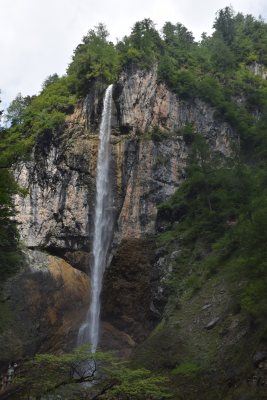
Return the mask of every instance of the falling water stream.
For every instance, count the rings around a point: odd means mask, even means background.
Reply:
[[[91,351],[95,352],[97,348],[99,337],[100,307],[100,296],[102,285],[103,274],[106,266],[108,251],[110,244],[112,233],[113,222],[112,213],[112,199],[109,175],[110,146],[109,145],[111,126],[112,96],[112,84],[106,90],[104,98],[104,102],[100,128],[98,153],[96,185],[96,198],[94,222],[94,230],[92,256],[91,279],[91,301],[85,322],[80,327],[78,335],[78,345],[87,344],[91,344]]]

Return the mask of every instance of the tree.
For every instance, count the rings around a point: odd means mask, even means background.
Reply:
[[[76,89],[79,94],[86,95],[95,80],[98,80],[105,84],[112,83],[117,77],[119,65],[119,56],[112,42],[107,42],[108,32],[104,24],[99,24],[95,29],[91,29],[83,39],[82,43],[78,45],[74,52],[73,58],[68,68],[68,74],[76,79]]]
[[[123,41],[119,42],[117,46],[122,61],[122,65],[127,65],[133,63],[138,66],[142,69],[147,69],[151,67],[154,63],[158,61],[159,56],[162,52],[162,47],[163,45],[162,40],[157,30],[156,30],[154,22],[151,19],[147,18],[143,20],[136,22],[133,27],[131,33],[128,37],[124,37]]]
[[[105,24],[101,23],[100,23],[96,26],[95,27],[95,32],[96,36],[102,39],[103,40],[107,40],[108,36],[109,38],[109,33]]]
[[[92,354],[87,346],[82,346],[71,353],[58,356],[49,354],[42,354],[36,355],[34,359],[24,365],[20,372],[20,377],[17,381],[13,391],[19,392],[19,398],[22,399],[32,396],[36,397],[50,394],[55,395],[60,394],[63,398],[96,400],[97,399],[119,399],[124,400],[133,399],[164,399],[171,398],[171,393],[166,389],[167,379],[161,376],[153,375],[150,371],[143,369],[130,369],[125,362],[120,362],[113,357],[110,353],[103,353],[99,352]],[[80,386],[76,384],[90,382],[95,384],[90,386]]]
[[[50,85],[55,83],[56,82],[60,79],[57,73],[55,73],[53,74],[48,76],[45,80],[42,85],[42,89],[44,90],[46,88]]]
[[[217,30],[216,31],[220,32],[224,40],[228,45],[232,43],[234,38],[235,31],[234,16],[234,12],[232,7],[227,6],[227,7],[218,11],[217,14],[213,27]]]
[[[158,33],[156,29],[155,28],[155,24],[151,19],[147,18],[143,20],[135,23],[134,25],[130,36],[131,40],[132,46],[138,49],[139,50],[148,51],[152,50],[156,50],[156,48],[160,43],[160,38]]]
[[[0,110],[0,118],[3,112],[3,110]],[[0,104],[2,102],[0,97]],[[1,91],[0,89],[0,93],[1,95]]]
[[[213,39],[209,44],[210,51],[211,55],[211,59],[215,65],[216,69],[222,70],[226,70],[230,69],[234,67],[236,63],[236,60],[235,55],[231,49],[223,39],[221,34],[219,32],[218,34],[214,34]]]
[[[14,217],[16,214],[13,201],[13,195],[19,192],[19,188],[15,182],[13,177],[7,168],[0,168],[0,279],[2,283],[4,280],[18,269],[21,261],[21,256],[18,250],[19,236],[18,237],[17,226]]]
[[[192,32],[188,31],[186,27],[180,23],[175,24],[175,25],[170,22],[166,22],[164,25],[163,30],[163,37],[167,46],[171,46],[179,48],[189,48],[194,42],[194,38]]]
[[[24,114],[25,110],[30,103],[31,101],[31,97],[29,96],[23,97],[19,92],[15,99],[11,102],[8,108],[7,107],[6,120],[12,125],[10,126],[18,125],[22,124],[24,118]]]

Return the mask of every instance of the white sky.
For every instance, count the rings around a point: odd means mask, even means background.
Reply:
[[[252,14],[257,18],[260,14],[266,21],[267,17],[267,7],[266,0],[146,0],[7,0],[0,0],[0,52],[1,56],[0,71],[1,108],[5,107],[20,91],[24,96],[38,93],[44,80],[47,76],[56,72],[60,75],[64,73],[70,61],[74,48],[80,43],[83,36],[92,28],[100,22],[105,23],[111,35],[111,40],[116,41],[116,38],[122,38],[125,34],[129,34],[134,23],[145,18],[150,18],[157,24],[157,28],[161,29],[165,21],[180,22],[193,32],[195,37],[199,39],[202,32],[211,33],[212,26],[216,11],[231,4],[235,11]]]

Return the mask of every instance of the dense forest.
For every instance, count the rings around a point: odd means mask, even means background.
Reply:
[[[163,83],[183,101],[190,102],[197,98],[211,105],[218,120],[227,122],[233,129],[238,139],[233,146],[231,159],[223,159],[212,152],[201,134],[193,124],[187,124],[177,134],[183,138],[189,149],[189,160],[184,181],[172,197],[158,206],[158,219],[162,227],[156,238],[158,245],[166,248],[169,253],[179,248],[179,253],[175,259],[175,265],[166,282],[169,298],[167,314],[172,315],[172,305],[177,297],[189,299],[214,275],[221,274],[232,282],[241,282],[233,288],[236,309],[250,317],[254,327],[260,332],[256,339],[265,343],[267,339],[267,172],[266,166],[267,148],[267,25],[264,20],[234,12],[230,6],[216,13],[212,36],[203,33],[200,41],[196,42],[191,32],[180,23],[174,24],[167,22],[159,33],[152,20],[146,19],[135,24],[130,34],[115,44],[109,41],[107,28],[102,24],[90,30],[75,50],[65,76],[51,75],[44,81],[40,95],[24,97],[20,94],[12,101],[5,115],[8,127],[0,129],[0,272],[2,282],[15,272],[23,262],[18,234],[14,218],[15,212],[12,197],[15,193],[26,193],[26,189],[17,186],[9,169],[19,160],[30,158],[32,148],[42,136],[59,131],[64,128],[66,115],[71,114],[76,103],[96,86],[102,87],[116,81],[122,72],[134,68],[145,70],[157,67],[159,82]],[[198,378],[199,371],[206,367],[190,361],[170,371],[156,365],[162,376],[152,379],[146,370],[114,370],[115,380],[119,383],[96,398],[151,399],[171,398],[172,387],[176,390],[176,379],[179,375],[184,382],[188,379]],[[34,361],[46,363],[48,372],[51,364],[69,361],[48,359]],[[153,133],[152,138],[159,141],[166,136],[159,131]],[[155,389],[153,380],[162,381],[163,389]],[[194,398],[189,392],[184,396],[175,391],[177,398]],[[138,361],[143,357],[139,353],[134,362],[139,368]],[[169,379],[167,394],[165,377]],[[215,392],[205,398],[212,399]],[[137,381],[139,387],[131,387]]]

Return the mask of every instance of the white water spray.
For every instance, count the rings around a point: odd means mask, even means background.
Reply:
[[[91,303],[88,311],[86,320],[79,329],[78,340],[78,345],[87,344],[91,344],[91,351],[95,352],[97,348],[99,337],[100,307],[100,295],[102,287],[102,280],[107,260],[107,255],[110,243],[113,227],[112,204],[112,199],[109,178],[109,164],[110,154],[109,143],[111,127],[112,95],[112,84],[106,90],[104,98],[104,105],[101,120],[99,141],[97,167],[96,188],[96,199],[94,225],[93,248],[93,258],[91,272]]]

